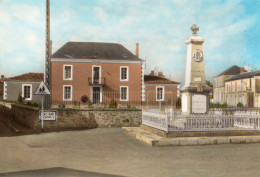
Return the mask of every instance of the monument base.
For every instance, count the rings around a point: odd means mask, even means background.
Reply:
[[[182,113],[183,115],[202,114],[207,114],[209,110],[209,93],[211,90],[211,88],[203,89],[204,90],[199,90],[196,88],[186,88],[181,91],[182,95]]]

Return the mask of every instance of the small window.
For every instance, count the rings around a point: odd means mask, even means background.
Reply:
[[[71,101],[72,99],[72,86],[64,86],[63,91],[63,100],[66,101]]]
[[[164,87],[156,87],[156,101],[164,101]]]
[[[121,86],[120,89],[120,101],[128,101],[128,87],[126,86]]]
[[[64,65],[64,80],[72,80],[72,65]]]
[[[120,67],[120,81],[128,81],[128,76],[129,74],[128,67]]]
[[[30,84],[23,84],[22,87],[22,96],[24,99],[25,100],[32,100],[32,85]]]

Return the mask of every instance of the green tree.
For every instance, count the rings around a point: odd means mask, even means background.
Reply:
[[[206,83],[209,87],[213,88],[213,84],[208,80],[207,79]]]

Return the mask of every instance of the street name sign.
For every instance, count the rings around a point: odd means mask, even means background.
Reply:
[[[45,110],[44,112],[43,110],[43,114],[41,110],[39,113],[39,118],[41,121],[41,117],[42,115],[42,119],[46,121],[47,119],[47,121],[52,120],[57,120],[57,115],[58,117],[57,112],[56,110]]]

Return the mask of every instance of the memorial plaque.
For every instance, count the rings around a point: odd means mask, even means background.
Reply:
[[[207,105],[206,96],[204,95],[192,95],[192,113],[206,113]]]

